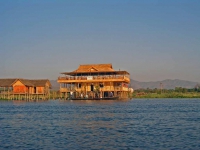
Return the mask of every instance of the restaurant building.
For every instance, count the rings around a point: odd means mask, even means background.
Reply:
[[[105,99],[103,98],[113,97],[121,99],[124,99],[129,98],[130,93],[133,92],[133,88],[129,88],[130,80],[130,74],[126,71],[117,71],[113,69],[112,64],[88,64],[86,65],[81,65],[75,70],[71,72],[63,72],[61,77],[60,78],[59,76],[57,81],[60,85],[60,97],[69,98],[80,99],[84,98],[93,99],[98,98]]]

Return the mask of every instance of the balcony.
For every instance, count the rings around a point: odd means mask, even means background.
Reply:
[[[73,82],[73,83],[77,82],[81,83],[79,82],[125,82],[130,83],[130,79],[128,77],[124,76],[90,76],[86,77],[58,77],[58,80],[56,80],[60,83],[68,83]]]
[[[100,88],[100,91],[129,91],[129,88],[127,87],[123,87],[115,86],[117,87],[110,86],[112,87],[108,86],[104,86],[106,87]],[[60,92],[64,92],[62,93],[66,92],[75,91],[80,92],[85,90],[78,88],[74,87],[72,88],[60,88]],[[91,91],[89,89],[86,91]]]

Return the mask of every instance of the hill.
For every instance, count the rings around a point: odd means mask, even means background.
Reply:
[[[58,82],[56,81],[58,80],[50,80],[52,86],[52,90],[59,90],[60,86]]]
[[[193,88],[199,83],[195,82],[182,80],[177,79],[173,80],[169,79],[160,81],[148,82],[142,82],[134,80],[131,79],[131,87],[133,87],[135,89],[142,89],[140,88],[147,89],[145,88],[153,89],[157,88],[160,89],[160,83],[162,83],[163,90],[164,89],[175,89],[175,87],[189,88]]]

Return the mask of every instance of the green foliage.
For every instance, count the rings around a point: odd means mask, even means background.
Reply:
[[[163,90],[159,89],[139,89],[134,91],[133,96],[135,98],[200,98],[200,89],[188,89],[180,87],[176,87],[175,89],[161,89]]]
[[[100,93],[100,87],[99,86],[95,86],[94,92],[96,93]]]

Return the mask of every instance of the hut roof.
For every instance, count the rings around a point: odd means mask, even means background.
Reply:
[[[49,80],[47,79],[32,80],[26,79],[0,79],[0,87],[11,87],[15,82],[20,81],[25,85],[28,86],[46,86],[44,85],[48,82],[51,88],[51,84]]]
[[[88,64],[84,65],[80,65],[78,69],[73,71],[74,72],[64,72],[60,74],[73,75],[77,75],[91,73],[109,73],[120,74],[124,73],[125,74],[130,74],[126,71],[115,71],[112,66],[112,64]]]
[[[48,82],[51,88],[51,84],[49,80],[47,79],[40,79],[38,80],[29,80],[30,82],[31,83],[35,86],[46,86],[44,85]]]
[[[17,80],[15,79],[0,79],[0,87],[11,87],[14,82]]]
[[[26,86],[34,86],[34,85],[30,80],[26,79],[17,79],[20,81]]]

